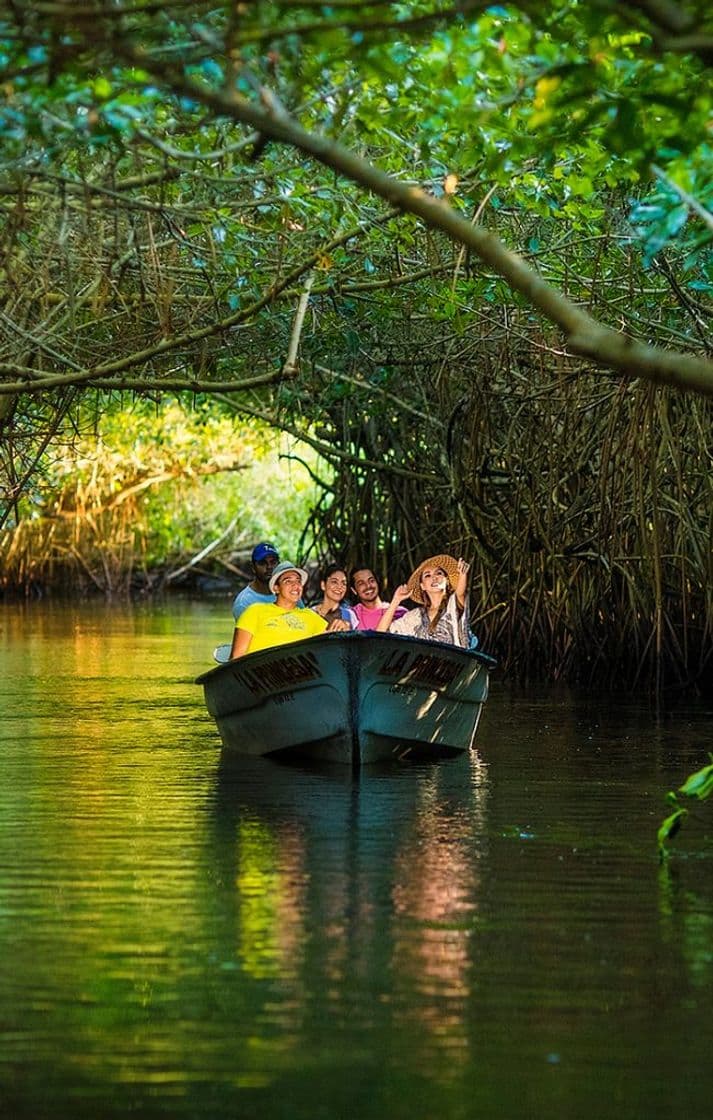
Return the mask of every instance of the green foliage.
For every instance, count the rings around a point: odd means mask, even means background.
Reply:
[[[512,202],[523,208],[587,220],[586,201],[604,188],[648,179],[650,163],[698,159],[711,166],[706,150],[713,100],[700,63],[689,58],[662,62],[650,35],[627,5],[550,3],[524,12],[517,5],[497,7],[410,37],[365,37],[357,43],[331,40],[327,50],[310,41],[302,45],[300,58],[303,68],[300,90],[305,95],[334,70],[334,53],[354,82],[348,110],[335,101],[336,117],[348,142],[353,136],[379,148],[381,164],[437,182],[448,172],[502,184]],[[316,123],[328,128],[336,123],[334,113]],[[543,180],[547,180],[549,204],[542,203]]]
[[[665,859],[669,854],[667,845],[678,833],[684,821],[689,815],[689,809],[679,804],[681,798],[690,802],[700,802],[708,799],[713,792],[713,754],[708,754],[712,762],[689,776],[676,793],[670,791],[667,796],[667,800],[670,805],[675,807],[673,812],[663,821],[658,830],[658,846],[660,858]]]
[[[318,128],[358,149],[367,146],[384,168],[438,184],[446,174],[502,186],[512,203],[529,210],[572,218],[604,187],[647,180],[650,166],[699,164],[702,191],[710,181],[709,124],[713,107],[710,83],[704,80],[704,63],[693,55],[662,54],[660,28],[634,4],[557,1],[535,7],[512,3],[461,16],[439,14],[439,4],[375,4],[347,10],[325,6],[316,13],[292,4],[252,4],[235,25],[229,4],[163,5],[159,11],[136,4],[123,20],[97,18],[88,41],[86,20],[63,19],[62,4],[49,21],[31,5],[19,35],[9,20],[0,21],[0,57],[7,75],[5,102],[0,108],[4,164],[80,156],[83,151],[115,153],[150,132],[190,151],[211,150],[225,126],[218,121],[206,127],[203,108],[185,96],[162,89],[146,71],[119,58],[122,39],[160,58],[181,54],[186,74],[210,88],[224,87],[230,65],[223,48],[228,27],[246,69],[237,76],[236,88],[249,98],[262,81],[311,128]],[[704,36],[709,20],[703,6],[693,5],[688,24]],[[309,193],[304,186],[292,192],[289,208],[299,210]],[[330,221],[334,219],[334,197],[318,192]],[[681,226],[673,215],[666,224],[668,241]]]
[[[688,777],[684,784],[679,788],[678,793],[685,797],[699,800],[704,800],[708,798],[713,791],[713,754],[710,754],[711,764],[704,767]]]
[[[664,859],[667,854],[666,844],[676,836],[685,818],[688,814],[688,810],[684,808],[678,808],[664,820],[658,830],[657,837],[660,858]]]
[[[641,239],[645,261],[648,266],[662,250],[676,244],[686,253],[685,270],[689,272],[699,266],[706,272],[706,279],[689,279],[689,285],[695,290],[713,292],[710,245],[713,240],[713,218],[703,230],[699,220],[701,213],[713,214],[713,148],[705,144],[692,157],[685,159],[680,157],[672,158],[665,175],[659,170],[657,188],[636,202],[630,215],[630,221]]]
[[[170,401],[157,406],[144,402],[114,407],[89,422],[83,434],[63,451],[46,456],[33,487],[19,502],[17,523],[0,538],[6,584],[11,581],[21,550],[33,547],[37,555],[45,552],[44,568],[34,568],[34,580],[51,582],[69,547],[86,569],[98,573],[112,571],[104,590],[116,590],[131,571],[140,567],[146,574],[179,566],[204,548],[234,521],[234,530],[224,544],[222,555],[249,551],[256,538],[274,537],[286,554],[296,554],[316,493],[313,479],[303,462],[314,469],[318,459],[312,451],[255,422],[238,425],[200,402],[191,409]],[[101,584],[106,576],[98,574],[93,582]]]

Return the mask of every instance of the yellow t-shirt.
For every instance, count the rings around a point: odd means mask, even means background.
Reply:
[[[290,643],[322,633],[327,629],[327,623],[320,615],[308,608],[294,608],[289,610],[279,607],[274,603],[254,603],[245,609],[239,618],[238,625],[241,630],[246,630],[253,636],[247,652],[252,653],[260,650]]]

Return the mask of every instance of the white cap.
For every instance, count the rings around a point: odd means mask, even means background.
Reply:
[[[281,561],[274,569],[271,575],[268,586],[272,593],[276,593],[276,585],[282,575],[289,571],[294,571],[298,573],[301,579],[303,588],[308,580],[308,573],[303,569],[295,565],[288,561]]]

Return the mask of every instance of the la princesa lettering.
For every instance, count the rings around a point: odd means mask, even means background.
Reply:
[[[436,654],[412,654],[404,652],[394,652],[388,656],[382,664],[379,671],[382,675],[397,676],[403,681],[416,682],[435,687],[450,684],[460,672],[460,665]]]
[[[320,678],[321,674],[317,660],[312,653],[286,656],[277,661],[269,663],[258,670],[246,669],[235,672],[235,679],[256,695],[266,694],[301,682]]]

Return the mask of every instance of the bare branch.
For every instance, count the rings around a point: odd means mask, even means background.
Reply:
[[[287,355],[283,367],[283,374],[293,374],[297,368],[297,358],[301,333],[308,304],[309,296],[315,278],[314,273],[310,273],[305,279],[304,287],[300,296],[291,334]]]

